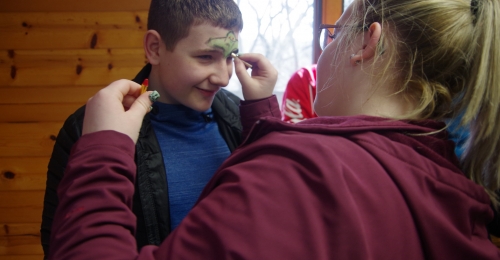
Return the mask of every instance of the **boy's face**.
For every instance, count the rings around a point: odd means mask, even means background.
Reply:
[[[187,37],[179,41],[173,51],[167,51],[162,41],[159,52],[158,75],[159,86],[154,88],[161,94],[159,101],[170,104],[181,104],[201,112],[209,109],[212,104],[215,95],[220,88],[228,85],[233,69],[233,65],[231,53],[238,53],[238,31],[225,29],[220,27],[215,27],[209,24],[201,24],[192,26]]]

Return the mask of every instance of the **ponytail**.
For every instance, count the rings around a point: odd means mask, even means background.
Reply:
[[[470,49],[470,75],[465,88],[462,100],[457,104],[457,109],[463,113],[462,124],[469,126],[470,134],[462,161],[464,171],[470,179],[484,187],[491,197],[496,208],[499,202],[494,192],[500,189],[500,69],[500,2],[496,0],[471,0],[471,11],[473,16],[475,45]]]

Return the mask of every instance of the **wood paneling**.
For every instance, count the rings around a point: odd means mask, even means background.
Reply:
[[[103,87],[97,86],[72,86],[70,85],[66,87],[28,87],[24,88],[22,87],[0,88],[2,95],[0,95],[0,104],[46,104],[57,103],[62,101],[70,103],[76,103],[83,104],[98,91]]]
[[[31,255],[0,255],[0,260],[43,260],[43,255],[41,254],[33,255],[29,254]],[[30,253],[32,252],[27,252]]]
[[[11,223],[40,223],[44,196],[44,191],[0,191],[0,212],[3,212],[0,215],[0,223],[8,224]]]
[[[0,237],[15,236],[22,236],[26,235],[35,236],[40,236],[40,227],[39,223],[22,223],[24,224],[12,223],[10,224],[0,223]]]
[[[131,29],[146,29],[147,23],[147,11],[129,12],[85,12],[79,11],[77,12],[19,12],[5,13],[0,16],[0,30],[9,29],[19,29],[23,30],[38,28],[50,28],[54,29],[69,28],[113,29],[122,29],[126,28]]]
[[[147,16],[150,0],[117,0],[105,1],[89,0],[85,1],[65,0],[18,0],[14,1],[0,1],[0,112],[0,226],[0,260],[24,260],[43,259],[43,254],[39,234],[48,162],[58,133],[65,119],[101,88],[118,79],[132,79],[146,62],[142,45],[143,37],[147,24]]]
[[[40,242],[40,236],[22,235],[23,236],[18,236],[0,237],[0,255],[12,255],[33,254],[44,254]]]
[[[17,69],[48,67],[64,67],[68,66],[74,68],[78,66],[87,67],[104,67],[108,68],[121,67],[135,67],[144,65],[147,61],[142,48],[138,49],[85,49],[63,50],[9,50],[0,52],[0,68],[9,69],[13,66]]]
[[[63,123],[61,122],[55,122],[53,123],[45,122],[43,123],[0,123],[0,127],[2,134],[0,137],[0,158],[7,160],[14,159],[10,157],[20,157],[18,162],[22,163],[25,158],[27,160],[31,157],[47,157],[51,155],[54,143],[58,133]]]
[[[69,0],[20,0],[10,1],[4,0],[0,2],[0,9],[4,12],[69,12],[74,11],[91,12],[114,11],[143,11],[149,9],[150,0],[110,0],[106,1],[98,0],[87,0],[83,1]]]
[[[2,223],[0,230],[0,254],[8,255],[6,254],[15,255],[29,254],[31,258],[25,258],[28,259],[33,259],[33,253],[43,254],[42,249],[40,242],[40,223],[29,223],[19,224],[15,223],[11,224],[6,224]],[[40,257],[38,254],[38,260]]]
[[[3,191],[28,190],[44,190],[45,188],[47,167],[50,157],[19,157],[9,158],[4,157],[0,159],[0,190]]]
[[[322,23],[329,24],[335,24],[338,19],[339,19],[342,13],[342,0],[323,0],[322,19]]]
[[[493,236],[491,236],[491,239],[494,244],[498,247],[500,248],[500,238]]]
[[[103,29],[99,30],[91,29],[76,29],[66,28],[50,29],[44,28],[40,29],[32,28],[24,31],[16,30],[0,30],[0,37],[9,41],[0,41],[0,49],[8,50],[49,49],[78,49],[89,48],[93,49],[108,48],[142,48],[142,38],[144,34],[144,30],[138,29]]]
[[[141,68],[142,70],[142,66],[132,67],[86,67],[78,65],[73,67],[64,66],[58,67],[44,67],[24,68],[18,69],[14,67],[10,68],[0,68],[0,86],[69,86],[73,85],[77,86],[98,85],[103,87],[118,79],[132,79]]]
[[[9,40],[0,42],[0,49],[11,50],[27,50],[31,49],[35,50],[46,49],[52,50],[69,49],[83,49],[88,48],[92,49],[109,48],[142,48],[142,39],[147,26],[147,12],[144,11],[140,12],[86,12],[46,13],[7,13],[0,16],[0,38]]]
[[[25,122],[37,122],[41,121],[46,122],[56,122],[63,121],[71,114],[77,109],[83,105],[78,103],[58,103],[54,104],[12,104],[0,105],[0,121],[3,122],[15,123],[18,122],[22,123]]]

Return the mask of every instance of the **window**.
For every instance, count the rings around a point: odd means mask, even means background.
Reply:
[[[343,0],[343,10],[344,12],[347,8],[354,0]]]
[[[276,68],[279,72],[278,79],[274,92],[278,97],[278,101],[281,102],[282,94],[291,75],[297,70],[302,67],[310,66],[313,60],[312,49],[313,38],[314,0],[235,0],[239,6],[243,16],[244,26],[239,38],[239,48],[241,53],[255,52],[265,55]],[[227,88],[227,89],[241,97],[241,85],[234,73]]]

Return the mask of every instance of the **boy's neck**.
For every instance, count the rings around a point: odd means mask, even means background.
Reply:
[[[152,91],[155,90],[160,94],[160,98],[157,99],[157,103],[158,102],[169,104],[171,102],[167,102],[166,95],[163,90],[164,88],[162,87],[158,71],[158,67],[154,65],[151,65],[151,71],[148,77],[149,84],[148,89],[148,91]]]

